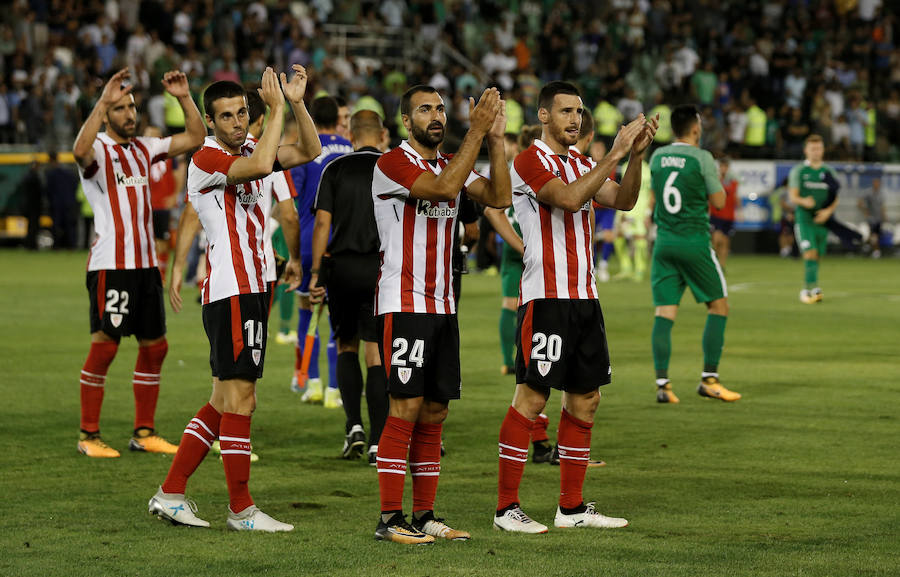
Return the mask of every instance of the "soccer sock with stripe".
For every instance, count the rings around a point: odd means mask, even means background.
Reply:
[[[380,504],[382,512],[401,511],[407,461],[411,437],[415,424],[397,417],[389,416],[386,421],[378,446],[377,461],[377,469],[380,494]]]
[[[208,402],[196,414],[190,421],[185,429],[167,476],[162,486],[163,492],[171,494],[184,494],[188,479],[207,455],[212,443],[218,437],[222,415]]]
[[[514,367],[515,338],[517,314],[516,311],[504,308],[501,308],[499,325],[500,343],[504,367]]]
[[[312,312],[310,309],[298,308],[298,337],[296,349],[295,366],[295,370],[300,372],[305,345],[305,339],[312,317]],[[319,378],[318,358],[319,346],[318,332],[316,334],[313,347],[310,358],[310,363],[308,369],[308,378]]]
[[[622,237],[617,237],[614,242],[615,250],[620,266],[620,273],[629,274],[632,272],[633,268],[631,257],[628,250],[626,238]]]
[[[704,356],[704,372],[712,373],[716,373],[721,356],[724,343],[724,336],[727,319],[725,315],[709,314],[706,323],[702,339],[702,344]]]
[[[387,382],[384,367],[377,365],[367,368],[366,387],[366,400],[369,419],[369,446],[378,445],[383,431],[388,412],[388,405]]]
[[[534,421],[531,433],[531,439],[533,443],[538,443],[544,441],[548,441],[549,439],[547,432],[549,425],[549,417],[541,412]]]
[[[337,377],[337,365],[338,355],[337,346],[333,332],[332,332],[326,348],[326,353],[328,364],[329,375],[328,388],[335,389],[339,388],[339,381]]]
[[[591,433],[592,423],[577,419],[562,409],[558,437],[558,441],[560,464],[560,495],[559,506],[564,509],[575,509],[583,504],[582,489],[590,453]]]
[[[415,423],[412,433],[409,454],[409,464],[413,488],[413,512],[424,511],[433,511],[436,492],[438,484],[440,471],[440,456],[442,424]]]
[[[339,385],[341,397],[346,418],[345,433],[350,431],[352,425],[362,425],[361,412],[361,398],[363,387],[363,376],[360,368],[358,352],[348,351],[339,354],[337,358],[337,384]]]
[[[652,333],[652,348],[655,370],[656,368],[657,378],[666,378],[671,352],[671,333],[674,321],[664,317],[656,316],[654,322]]]
[[[115,357],[119,344],[111,340],[110,342],[92,342],[89,353],[81,371],[80,379],[81,416],[80,430],[91,433],[99,431],[99,422],[107,373],[110,365]]]
[[[805,285],[807,289],[815,288],[818,284],[818,275],[819,261],[817,260],[811,259],[804,261],[805,271]]]
[[[134,427],[135,431],[143,428],[154,429],[154,418],[158,399],[161,367],[168,350],[167,342],[164,338],[161,342],[148,346],[140,346],[133,375],[133,391],[135,403],[135,416]]]
[[[223,413],[221,421],[219,438],[222,458],[229,495],[230,508],[233,513],[239,513],[254,503],[249,491],[251,448],[250,437],[251,417],[234,413]]]
[[[499,440],[499,453],[498,498],[497,511],[504,510],[515,503],[519,503],[518,490],[527,460],[529,444],[531,437],[534,422],[517,411],[514,407],[510,406],[501,426]]]

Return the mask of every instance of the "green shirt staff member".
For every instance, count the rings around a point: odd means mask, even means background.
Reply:
[[[839,187],[834,170],[823,162],[824,152],[824,143],[821,136],[813,134],[806,138],[804,149],[805,163],[796,166],[791,170],[788,180],[789,199],[797,207],[795,215],[795,236],[803,257],[805,269],[805,286],[800,295],[800,300],[805,304],[814,304],[822,301],[823,296],[818,284],[819,259],[825,254],[828,230],[825,224],[833,214],[838,204],[837,193]]]
[[[704,365],[698,390],[699,395],[731,402],[740,399],[741,395],[725,388],[718,380],[718,366],[724,342],[724,333],[728,311],[727,288],[722,270],[710,245],[708,204],[721,209],[726,199],[712,155],[698,147],[702,132],[700,114],[692,104],[673,109],[671,120],[675,143],[656,150],[650,160],[651,182],[654,204],[654,217],[658,230],[652,258],[651,281],[655,312],[655,319],[652,336],[652,347],[656,373],[657,401],[663,403],[678,403],[668,377],[668,368],[671,351],[671,332],[683,292],[689,286],[697,302],[706,303],[708,315],[703,337]]]

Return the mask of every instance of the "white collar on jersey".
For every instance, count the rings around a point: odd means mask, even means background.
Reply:
[[[116,141],[105,132],[100,132],[96,135],[98,139],[105,144],[113,146],[119,145],[128,146],[132,140],[129,138],[129,142],[125,144],[121,144]]]
[[[543,152],[550,155],[561,156],[570,156],[568,155],[559,155],[548,146],[545,142],[540,139],[535,139],[533,142],[534,145]],[[570,154],[573,151],[569,150]]]
[[[425,159],[409,144],[408,140],[403,140],[399,147],[405,151],[411,154],[416,158],[428,162],[430,159]],[[437,159],[446,158],[444,154],[439,150],[437,150]]]

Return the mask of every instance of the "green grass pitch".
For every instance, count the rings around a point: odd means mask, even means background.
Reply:
[[[731,405],[696,396],[705,310],[686,295],[673,332],[672,380],[682,404],[668,407],[655,403],[650,345],[652,309],[648,282],[600,285],[614,370],[614,383],[604,388],[593,434],[593,455],[607,460],[607,468],[588,470],[584,493],[602,512],[630,519],[630,527],[618,530],[555,530],[536,536],[502,534],[490,528],[495,499],[498,430],[513,390],[513,378],[499,376],[498,334],[499,277],[466,276],[460,316],[464,397],[451,405],[436,509],[454,526],[472,531],[472,540],[415,548],[373,541],[379,497],[375,471],[363,463],[339,460],[343,429],[343,412],[302,405],[288,387],[294,350],[270,341],[253,429],[254,448],[262,460],[252,468],[251,491],[262,509],[297,526],[295,533],[275,535],[238,534],[225,531],[227,497],[221,464],[210,457],[198,470],[187,489],[213,527],[205,531],[171,526],[148,515],[146,504],[170,466],[170,457],[127,452],[119,460],[91,460],[76,453],[79,406],[78,374],[88,349],[87,300],[84,287],[85,253],[28,253],[7,250],[0,253],[0,309],[3,313],[0,361],[3,449],[0,453],[0,576],[200,575],[497,576],[547,575],[722,576],[843,576],[900,574],[900,346],[900,268],[896,259],[826,258],[820,271],[826,302],[812,307],[798,303],[803,264],[774,257],[733,256],[728,265],[731,310],[721,368],[723,382],[745,397]],[[186,311],[168,317],[170,350],[163,370],[157,428],[173,442],[210,392],[208,349],[193,288],[186,290]],[[125,340],[109,373],[101,424],[106,441],[126,450],[134,413],[130,382],[137,344]],[[521,490],[524,507],[534,518],[551,526],[558,492],[558,468],[528,463]],[[548,404],[552,434],[558,421],[559,397]]]

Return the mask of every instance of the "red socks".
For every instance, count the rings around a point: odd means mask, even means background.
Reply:
[[[134,426],[135,430],[142,428],[154,429],[154,419],[159,391],[160,373],[162,364],[168,349],[167,340],[163,341],[154,345],[139,347],[133,378],[133,390],[135,402],[135,419]]]
[[[377,463],[378,478],[380,491],[381,511],[401,511],[407,460],[411,438],[415,424],[390,415],[386,421],[378,446]],[[439,440],[438,442],[438,457],[439,453]]]
[[[528,448],[534,422],[524,416],[510,405],[500,430],[499,447],[498,506],[497,511],[519,502],[518,490],[528,455]]]
[[[542,441],[548,441],[549,439],[547,432],[549,424],[549,419],[546,414],[540,413],[535,420],[532,430],[531,439],[534,444]]]
[[[441,438],[442,424],[436,424],[416,423],[413,429],[409,453],[409,466],[412,478],[413,490],[413,512],[433,510],[440,472],[440,460]]]
[[[562,410],[558,436],[558,446],[560,462],[560,507],[570,509],[578,507],[583,503],[582,489],[590,453],[591,433],[592,423],[576,419],[566,411]]]
[[[251,417],[234,413],[224,413],[221,419],[219,439],[226,480],[229,494],[230,508],[233,513],[239,513],[253,504],[248,485],[250,473],[250,463],[251,454],[250,431]]]
[[[81,430],[88,432],[94,432],[99,431],[99,421],[107,372],[110,365],[115,357],[119,344],[111,340],[110,342],[92,342],[89,353],[80,375],[81,418],[80,425]]]
[[[218,437],[222,416],[209,404],[205,404],[187,425],[165,481],[162,486],[163,492],[173,494],[184,494],[188,479],[207,455],[213,441]]]

